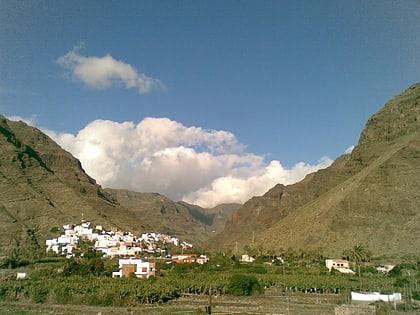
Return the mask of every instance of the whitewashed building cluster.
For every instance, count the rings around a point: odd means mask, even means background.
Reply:
[[[53,251],[54,253],[64,255],[69,258],[74,256],[74,250],[78,247],[79,241],[90,241],[94,243],[94,249],[99,252],[102,252],[104,257],[125,256],[135,256],[142,252],[152,253],[165,253],[165,249],[161,249],[167,244],[172,244],[177,247],[182,247],[183,249],[192,248],[193,245],[185,241],[181,241],[177,238],[165,234],[153,232],[149,233],[144,233],[140,236],[136,236],[130,232],[125,232],[114,229],[108,230],[99,225],[95,226],[90,222],[83,222],[78,225],[69,224],[63,225],[63,233],[58,238],[46,239],[46,251]]]

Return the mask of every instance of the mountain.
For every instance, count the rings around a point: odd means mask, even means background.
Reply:
[[[40,131],[21,122],[11,121],[0,115],[0,256],[4,256],[8,249],[42,247],[46,238],[53,236],[52,230],[66,223],[78,223],[82,218],[107,227],[114,227],[135,233],[147,231],[165,232],[200,245],[204,243],[215,250],[252,246],[273,251],[290,248],[309,250],[320,250],[327,254],[336,255],[358,244],[366,245],[373,253],[390,254],[416,253],[420,251],[420,153],[420,84],[416,84],[388,102],[383,109],[370,118],[361,134],[358,144],[351,153],[340,157],[329,167],[307,176],[300,182],[289,186],[277,185],[260,197],[254,197],[241,206],[235,204],[221,205],[212,209],[205,209],[182,202],[175,202],[159,194],[130,192],[126,190],[104,189],[85,173],[79,161]]]
[[[300,182],[289,186],[277,185],[260,197],[255,197],[246,202],[232,217],[226,224],[225,229],[208,243],[233,249],[247,245],[273,251],[290,248],[309,250],[318,250],[331,255],[340,255],[343,251],[359,244],[366,246],[374,254],[398,255],[420,252],[420,151],[420,84],[416,84],[388,102],[384,108],[370,118],[360,136],[358,144],[351,153],[340,157],[329,167],[307,176]]]
[[[201,244],[223,228],[228,216],[240,205],[230,205],[220,206],[214,209],[205,209],[181,202],[177,203],[160,194],[131,192],[127,190],[104,189],[84,171],[79,161],[39,130],[20,122],[11,121],[0,115],[0,253],[15,248],[43,247],[45,239],[57,235],[51,232],[67,223],[77,223],[84,219],[109,228],[113,227],[136,233],[155,231],[172,235],[197,245]]]
[[[66,223],[78,223],[83,218],[105,226],[136,231],[147,227],[141,220],[120,205],[96,183],[94,179],[88,176],[82,168],[80,162],[40,131],[21,122],[11,121],[0,115],[0,250],[2,254],[7,249],[19,247],[37,247],[44,246],[45,239],[51,236],[50,230],[61,226]]]
[[[195,218],[191,215],[188,209],[181,204],[177,203],[162,195],[157,193],[145,193],[137,192],[121,189],[106,189],[106,191],[119,201],[120,204],[125,207],[138,218],[146,223],[156,231],[178,237],[182,239],[191,242],[195,245],[200,244],[211,237],[211,232],[208,226]]]
[[[221,205],[212,209],[207,209],[181,202],[175,202],[160,194],[156,193],[145,193],[137,192],[121,189],[111,189],[107,188],[105,191],[115,198],[123,206],[156,231],[169,234],[191,242],[195,245],[200,245],[222,229],[225,223],[234,210],[241,206],[237,204],[227,205]]]
[[[224,228],[226,223],[231,217],[234,212],[241,207],[241,204],[233,203],[221,204],[215,207],[211,208],[204,208],[181,201],[182,202],[177,202],[187,208],[192,216],[201,222],[207,225],[211,230],[213,234],[217,234],[221,232]]]

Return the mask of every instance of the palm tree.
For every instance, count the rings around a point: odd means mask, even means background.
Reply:
[[[360,271],[362,263],[366,262],[370,260],[370,255],[366,249],[361,245],[355,245],[352,250],[350,250],[349,254],[350,260],[354,262],[357,268],[359,277],[361,276],[361,271]]]

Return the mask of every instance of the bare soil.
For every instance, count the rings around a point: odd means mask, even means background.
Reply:
[[[310,314],[329,315],[334,314],[334,307],[346,301],[346,296],[342,295],[301,294],[289,295],[275,295],[265,294],[260,296],[244,297],[222,296],[213,296],[211,300],[212,306],[212,314],[262,314],[266,315],[283,314],[292,315],[296,314],[303,315]],[[79,305],[65,305],[22,303],[8,303],[4,302],[0,304],[0,314],[10,314],[31,315],[48,314],[59,315],[82,314],[86,315],[147,314],[206,314],[206,306],[209,306],[210,302],[209,296],[202,295],[202,296],[191,295],[180,298],[161,305],[142,306],[130,307],[103,307]]]
[[[161,305],[150,305],[127,307],[105,307],[81,305],[36,304],[28,302],[26,303],[6,302],[0,302],[0,314],[15,315],[109,315],[132,315],[143,314],[147,315],[176,314],[208,314],[206,308],[211,303],[211,314],[215,315],[228,314],[280,315],[334,315],[336,307],[345,304],[350,304],[349,298],[347,294],[334,294],[302,293],[284,294],[276,292],[266,292],[266,294],[248,297],[220,296],[212,296],[211,302],[209,296],[203,295],[193,295],[185,296]],[[352,315],[367,314],[372,314],[372,305],[366,304],[352,305]],[[420,314],[416,311],[405,312],[390,310],[382,314],[395,315],[409,315]]]

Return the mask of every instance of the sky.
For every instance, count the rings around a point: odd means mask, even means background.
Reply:
[[[128,1],[0,0],[0,113],[14,120],[22,120],[42,130],[81,161],[83,168],[104,187],[125,188],[136,191],[161,193],[175,200],[183,200],[208,208],[224,202],[244,202],[253,196],[260,195],[278,183],[288,185],[303,179],[307,174],[328,166],[340,155],[351,151],[370,116],[380,110],[388,100],[420,80],[420,0],[341,1],[249,0],[172,0]]]

